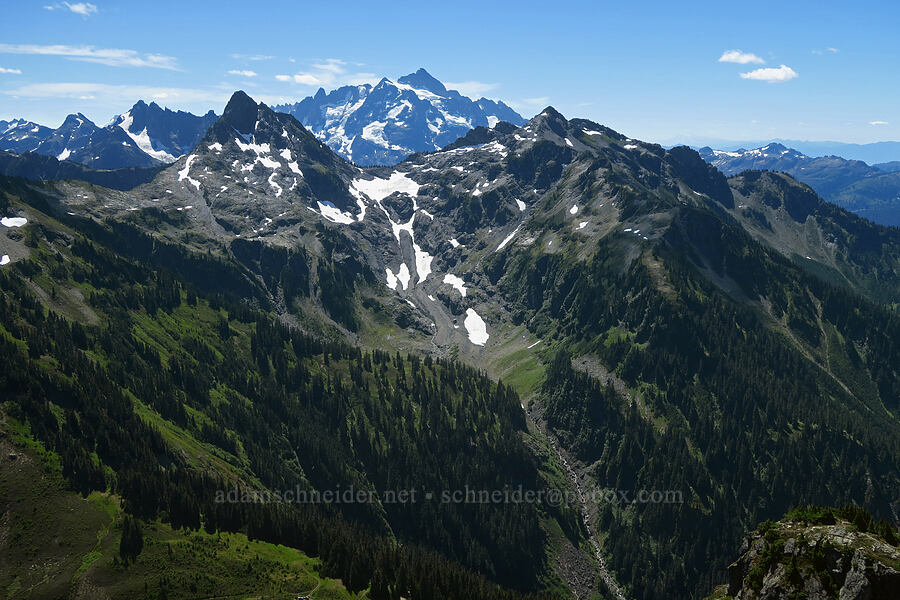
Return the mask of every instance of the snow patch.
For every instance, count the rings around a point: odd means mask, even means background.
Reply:
[[[519,230],[520,226],[518,226],[500,243],[496,250],[499,251],[503,249],[513,238]]]
[[[579,208],[577,205],[573,205],[569,210],[570,214],[574,215],[578,213]]]
[[[8,255],[4,254],[0,259],[0,266],[4,266],[10,262],[10,258]]]
[[[21,227],[27,224],[27,219],[23,217],[3,217],[0,222],[3,226],[10,228],[14,228]]]
[[[422,250],[418,244],[414,243],[412,244],[415,256],[416,270],[418,277],[417,283],[424,282],[428,275],[432,272],[431,267],[434,257],[427,252]]]
[[[406,173],[396,171],[390,174],[389,179],[375,178],[370,180],[360,179],[353,180],[351,185],[374,201],[380,202],[385,198],[396,192],[408,194],[413,197],[417,195],[420,185],[408,177]]]
[[[524,212],[526,209],[526,204],[522,201],[518,199],[515,200],[515,201],[517,205],[520,212]]]
[[[444,275],[443,283],[449,284],[456,289],[460,293],[462,297],[465,297],[467,292],[463,279],[455,275],[449,273]]]
[[[283,193],[282,187],[273,180],[276,174],[274,170],[267,180],[269,184],[275,191],[275,196],[278,197]]]
[[[477,313],[474,309],[470,308],[466,310],[466,317],[464,321],[464,325],[467,331],[470,342],[475,345],[484,346],[489,338],[485,322]]]
[[[178,172],[178,181],[186,180],[190,183],[195,186],[198,191],[200,190],[200,185],[199,181],[192,179],[189,175],[190,168],[192,163],[196,156],[192,154],[186,160],[184,168]]]
[[[57,156],[57,160],[62,161],[66,160],[71,154],[71,151],[67,148],[66,148],[58,155]]]
[[[397,278],[401,285],[404,291],[408,289],[411,276],[408,268],[406,264],[402,263],[399,269],[397,274]]]
[[[343,224],[351,224],[355,222],[355,218],[350,213],[344,212],[339,209],[333,204],[329,202],[324,203],[317,201],[318,208],[323,217],[333,222]]]
[[[146,127],[139,133],[135,134],[130,131],[130,128],[133,123],[133,117],[129,111],[123,115],[123,120],[118,124],[123,130],[135,143],[142,151],[154,158],[163,162],[175,162],[178,158],[162,150],[158,150],[154,149]]]

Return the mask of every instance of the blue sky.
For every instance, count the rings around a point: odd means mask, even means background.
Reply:
[[[0,43],[0,120],[20,116],[56,127],[68,113],[79,111],[102,125],[140,98],[178,109],[220,112],[232,91],[239,88],[268,103],[299,100],[322,85],[328,89],[347,83],[397,77],[422,67],[467,95],[500,98],[528,117],[550,103],[568,117],[588,117],[636,138],[660,142],[781,138],[862,142],[900,139],[900,37],[896,33],[900,10],[893,2],[684,2],[647,0],[642,2],[374,2],[111,2],[67,2],[20,0],[6,3]]]

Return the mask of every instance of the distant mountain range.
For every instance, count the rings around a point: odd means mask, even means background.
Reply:
[[[678,145],[687,145],[695,149],[710,147],[727,151],[736,151],[740,149],[757,148],[776,143],[796,150],[811,157],[836,155],[851,160],[860,160],[872,165],[900,160],[900,141],[886,141],[861,144],[833,141],[815,141],[779,138],[747,140],[720,139],[695,136],[681,136],[659,141],[664,147],[674,147]]]
[[[502,120],[521,127],[526,121],[505,103],[484,98],[473,100],[447,88],[423,68],[393,81],[385,77],[376,85],[344,86],[327,93],[321,87],[316,94],[297,103],[274,106],[275,111],[291,114],[339,155],[359,165],[394,165],[415,152],[435,151],[455,141],[477,126],[492,127]]]
[[[213,110],[202,116],[162,108],[155,103],[147,104],[139,100],[128,112],[118,116],[108,125],[100,127],[80,113],[69,115],[60,127],[54,129],[21,119],[0,122],[0,149],[19,154],[28,152],[53,157],[60,161],[72,161],[96,169],[116,169],[134,167],[150,167],[173,162],[192,148],[217,118]]]
[[[473,100],[447,88],[423,69],[393,81],[384,77],[377,85],[344,86],[327,93],[323,89],[297,103],[275,106],[275,111],[291,114],[339,155],[360,165],[396,164],[415,152],[434,151],[454,142],[476,127],[494,127],[499,121],[521,126],[526,121],[505,103],[484,98]],[[69,115],[61,126],[55,129],[21,119],[0,122],[0,149],[17,154],[29,152],[54,157],[60,161],[72,161],[96,169],[118,169],[134,167],[152,167],[173,162],[193,149],[217,118],[212,110],[202,116],[168,109],[140,100],[127,112],[117,116],[106,127],[99,127],[81,113]],[[47,166],[45,161],[30,161],[26,170],[33,171],[36,165]],[[48,173],[58,173],[53,167]]]
[[[900,225],[900,163],[895,162],[872,166],[859,160],[850,160],[837,156],[810,157],[796,149],[777,143],[772,143],[752,150],[740,149],[734,151],[716,150],[708,147],[700,148],[699,153],[708,162],[716,167],[727,176],[735,175],[747,170],[765,170],[785,172],[811,187],[825,199],[878,223],[889,225]]]

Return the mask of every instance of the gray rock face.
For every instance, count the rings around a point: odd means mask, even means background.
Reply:
[[[116,217],[145,223],[153,233],[175,241],[206,239],[223,249],[238,239],[291,248],[302,246],[314,254],[320,252],[323,232],[340,237],[355,259],[364,263],[377,292],[414,315],[434,332],[433,345],[446,349],[456,344],[476,352],[493,343],[508,316],[496,290],[511,253],[536,251],[579,255],[591,253],[600,239],[611,235],[630,261],[667,236],[704,229],[704,223],[686,222],[685,206],[741,216],[726,178],[687,148],[669,150],[632,139],[591,121],[565,118],[550,106],[523,126],[480,127],[439,151],[415,154],[393,167],[359,167],[343,159],[289,114],[279,113],[237,91],[218,120],[191,153],[163,171],[151,182],[119,195],[96,189],[97,197],[79,192],[66,198],[67,212],[99,218]],[[714,249],[698,246],[697,252],[714,253]]]
[[[743,540],[740,558],[728,568],[729,582],[725,595],[718,594],[714,598],[732,597],[736,600],[787,600],[800,597],[810,600],[885,600],[898,597],[900,590],[900,549],[888,544],[873,534],[856,531],[846,522],[833,525],[807,525],[790,522],[778,522],[764,533],[755,532]]]

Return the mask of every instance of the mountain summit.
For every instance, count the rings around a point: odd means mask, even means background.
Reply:
[[[22,120],[0,121],[0,149],[20,154],[28,152],[54,157],[61,161],[69,160],[96,169],[118,169],[128,167],[152,167],[175,161],[193,148],[217,118],[212,110],[201,116],[161,107],[153,101],[149,105],[140,99],[129,111],[117,116],[106,126],[100,128],[81,113],[68,115],[62,125],[55,129]]]
[[[212,110],[201,116],[182,111],[173,111],[167,108],[162,108],[154,102],[147,104],[140,99],[130,110],[114,119],[112,126],[118,126],[149,156],[161,162],[172,162],[192,149],[215,121],[217,117]]]
[[[492,127],[501,121],[523,126],[525,120],[511,108],[502,102],[481,98],[474,101],[454,90],[450,90],[423,68],[393,81],[385,77],[377,85],[344,86],[327,93],[321,87],[316,94],[294,104],[277,105],[274,110],[292,115],[337,153],[359,165],[396,164],[413,153],[435,151],[449,144],[477,126]]]

